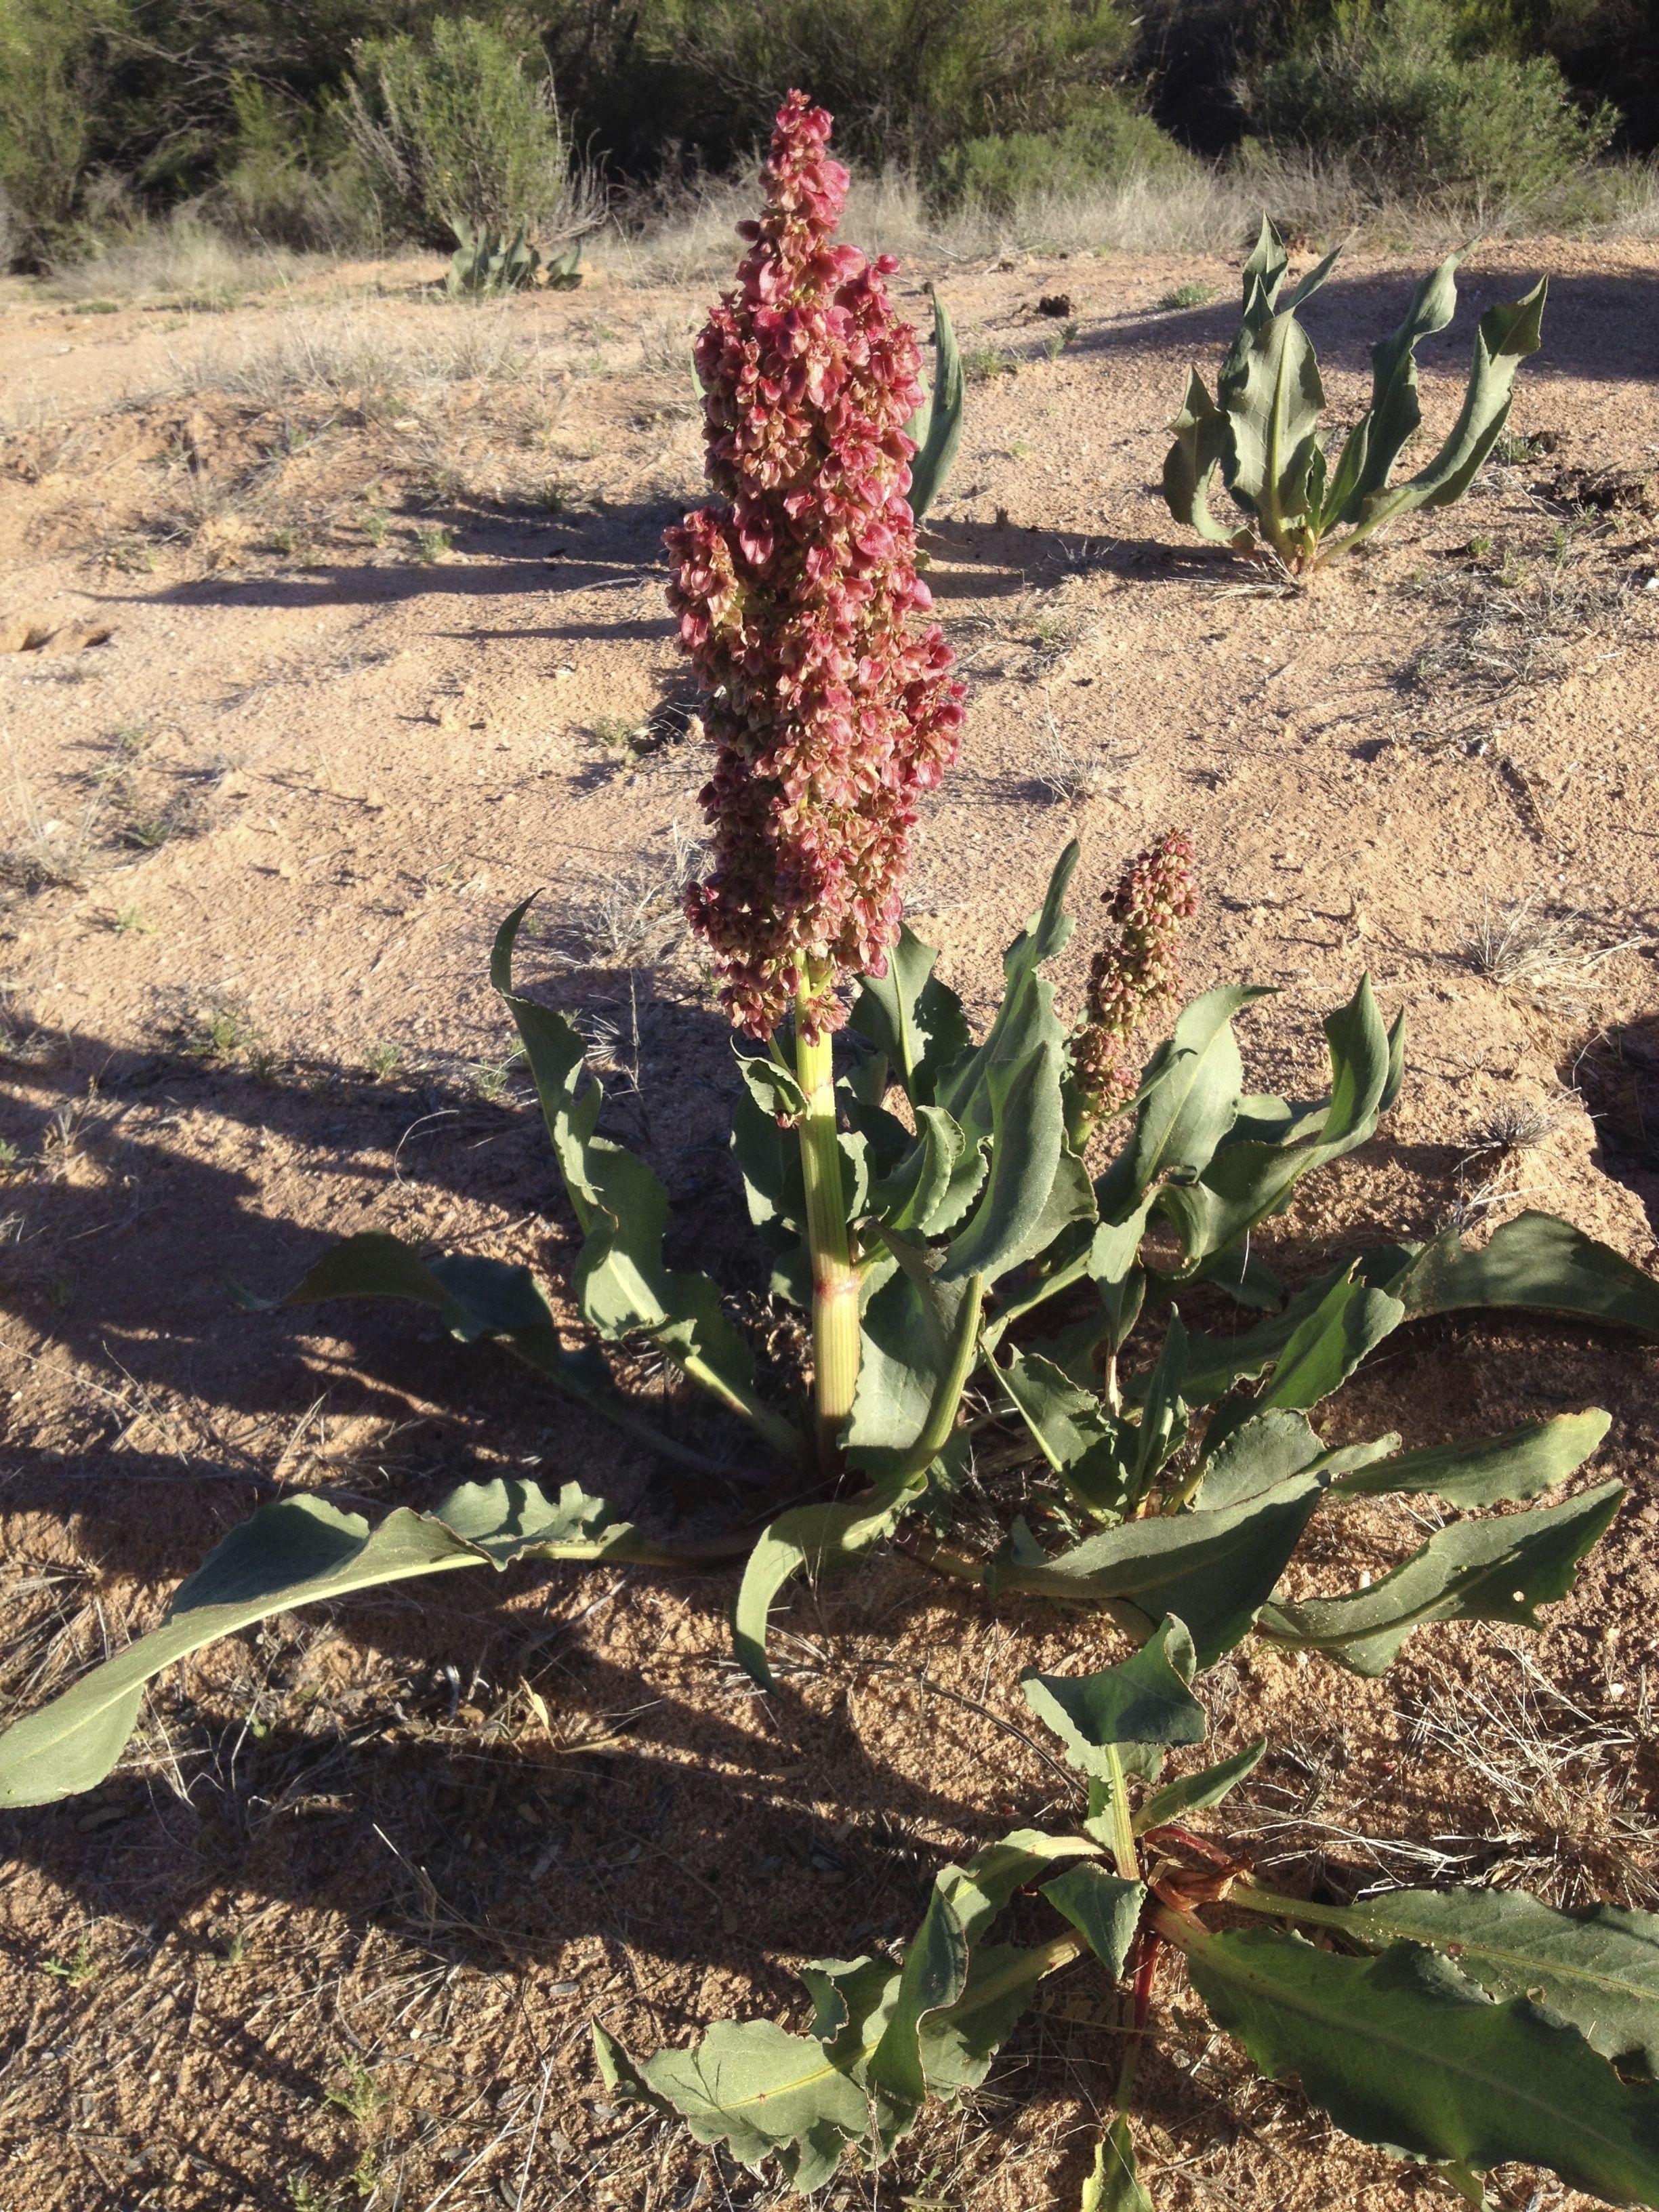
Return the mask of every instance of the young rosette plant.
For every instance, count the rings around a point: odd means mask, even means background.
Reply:
[[[1486,2205],[1483,2176],[1510,2160],[1545,2170],[1607,2204],[1659,2206],[1659,1916],[1604,1905],[1567,1913],[1521,1891],[1481,1888],[1383,1890],[1346,1905],[1308,1901],[1263,1886],[1225,1839],[1188,1823],[1224,1802],[1268,1752],[1263,1737],[1228,1759],[1164,1778],[1165,1762],[1203,1744],[1208,1717],[1193,1687],[1198,1653],[1182,1622],[1170,1616],[1139,1651],[1096,1674],[1023,1675],[1024,1696],[1087,1785],[1073,1825],[1059,1832],[1021,1827],[940,1873],[901,1962],[884,1955],[817,1961],[800,1969],[813,2012],[805,2034],[763,2020],[717,2023],[699,2043],[634,2063],[602,2027],[593,2028],[599,2068],[612,2096],[684,2121],[695,2136],[758,2172],[770,2160],[803,2192],[828,2182],[844,2158],[880,2167],[933,2097],[949,2101],[975,2087],[1049,1978],[1076,1969],[1115,1984],[1123,2055],[1106,2099],[1114,2109],[1083,2190],[1084,2212],[1155,2212],[1138,2172],[1132,2118],[1142,2054],[1160,2033],[1160,1998],[1187,1981],[1213,2021],[1270,2079],[1290,2079],[1344,2131],[1401,2157],[1430,2164],[1470,2204]],[[1020,1941],[1041,1915],[1054,1932]]]
[[[1243,321],[1221,366],[1214,399],[1197,369],[1192,370],[1162,477],[1165,499],[1175,518],[1202,536],[1294,577],[1307,576],[1363,544],[1383,525],[1415,509],[1449,506],[1463,496],[1509,419],[1517,365],[1539,347],[1547,279],[1516,301],[1489,308],[1478,326],[1470,378],[1460,413],[1438,452],[1418,473],[1398,483],[1391,480],[1401,454],[1420,425],[1416,347],[1452,322],[1456,303],[1455,271],[1471,247],[1449,256],[1420,283],[1398,330],[1372,347],[1373,396],[1331,465],[1320,426],[1325,396],[1313,347],[1297,315],[1328,278],[1340,251],[1333,251],[1285,295],[1288,255],[1278,229],[1267,217],[1243,269]],[[1218,477],[1245,518],[1241,527],[1211,510]]]

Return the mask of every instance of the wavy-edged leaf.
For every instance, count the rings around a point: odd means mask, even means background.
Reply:
[[[903,2104],[919,2106],[925,2100],[928,2084],[921,2057],[921,2031],[924,2019],[954,2004],[965,1990],[969,1966],[968,1936],[946,1892],[937,1884],[920,1928],[907,1947],[893,2011],[867,2061],[868,2078],[875,2086]]]
[[[1249,532],[1216,520],[1210,508],[1210,497],[1217,476],[1231,453],[1231,426],[1227,416],[1213,403],[1200,373],[1191,368],[1182,406],[1168,427],[1175,438],[1164,463],[1161,488],[1172,516],[1209,542],[1235,546],[1249,543]]]
[[[707,2145],[726,2144],[738,2161],[755,2171],[769,2157],[794,2153],[789,2169],[798,2186],[811,2190],[830,2178],[846,2145],[868,2139],[871,2115],[866,2092],[827,2055],[823,2045],[814,2039],[789,2033],[769,2021],[717,2021],[690,2050],[661,2051],[635,2069],[647,2088],[681,2116],[696,2140]]]
[[[733,1645],[736,1656],[751,1678],[763,1688],[775,1686],[766,1656],[767,1628],[771,1608],[782,1588],[798,1573],[815,1574],[854,1562],[884,1536],[925,1486],[926,1471],[911,1475],[901,1468],[851,1500],[791,1508],[767,1527],[750,1552],[733,1605]]]
[[[1120,1618],[1125,1605],[1150,1625],[1172,1613],[1187,1625],[1201,1667],[1208,1667],[1246,1635],[1275,1586],[1322,1493],[1318,1478],[1297,1475],[1267,1494],[1233,1509],[1142,1518],[1091,1536],[1057,1559],[1042,1564],[1012,1557],[993,1559],[985,1569],[986,1587],[993,1592],[1017,1590],[1106,1607]]]
[[[662,1184],[645,1162],[595,1131],[603,1091],[586,1067],[584,1042],[564,1016],[514,991],[511,969],[517,932],[531,902],[526,900],[502,921],[491,951],[491,981],[518,1027],[563,1179],[585,1240],[573,1278],[580,1310],[601,1337],[610,1340],[647,1333],[702,1383],[759,1425],[779,1450],[793,1456],[799,1442],[788,1423],[758,1404],[753,1395],[753,1364],[747,1346],[720,1308],[718,1286],[706,1274],[668,1269],[661,1255],[669,1206]]]
[[[1081,852],[1075,839],[1064,849],[1052,872],[1042,906],[1008,949],[1004,957],[1005,992],[997,1015],[984,1042],[947,1069],[939,1083],[935,1102],[945,1108],[962,1127],[970,1151],[992,1133],[993,1119],[989,1078],[994,1067],[1018,1066],[1040,1043],[1062,1044],[1062,1030],[1053,1009],[1053,989],[1039,971],[1068,942],[1074,924],[1065,910],[1064,900]]]
[[[925,1105],[916,1108],[917,1134],[893,1170],[871,1185],[870,1206],[878,1220],[903,1234],[926,1235],[951,1186],[963,1151],[963,1133],[951,1117],[941,1109]]]
[[[1204,1708],[1189,1691],[1197,1662],[1193,1638],[1180,1619],[1165,1619],[1144,1644],[1119,1664],[1085,1675],[1046,1675],[1028,1668],[1020,1676],[1021,1688],[1034,1713],[1060,1739],[1068,1762],[1095,1779],[1109,1780],[1113,1765],[1107,1751],[1125,1745],[1188,1745],[1203,1741],[1207,1724]]]
[[[1128,2120],[1120,2112],[1107,2127],[1097,2148],[1093,2167],[1085,2180],[1079,2212],[1155,2212],[1139,2183]]]
[[[1098,1396],[1074,1383],[1062,1370],[1042,1355],[1016,1348],[997,1375],[1046,1460],[1079,1504],[1095,1516],[1121,1517],[1130,1498],[1125,1478],[1123,1425],[1107,1411]]]
[[[209,1644],[276,1613],[420,1575],[489,1564],[499,1568],[526,1556],[586,1559],[657,1556],[628,1524],[609,1524],[607,1506],[569,1484],[552,1500],[532,1484],[498,1481],[461,1486],[431,1514],[398,1508],[372,1530],[365,1519],[303,1494],[275,1501],[229,1533],[175,1593],[162,1623],[0,1735],[0,1806],[47,1802],[93,1787],[112,1771],[137,1720],[143,1686],[162,1669]]]
[[[1565,1597],[1571,1589],[1577,1564],[1606,1530],[1626,1494],[1623,1484],[1613,1480],[1558,1505],[1488,1519],[1456,1522],[1438,1532],[1414,1554],[1372,1586],[1338,1598],[1272,1605],[1263,1613],[1261,1627],[1274,1638],[1322,1651],[1359,1674],[1374,1676],[1385,1671],[1413,1628],[1453,1619],[1494,1620],[1537,1628],[1537,1606]]]
[[[1598,1408],[1555,1416],[1494,1436],[1421,1448],[1343,1472],[1331,1484],[1332,1495],[1433,1494],[1461,1510],[1534,1498],[1561,1483],[1599,1449],[1611,1425],[1611,1415]]]
[[[1296,1908],[1294,1917],[1331,1927],[1369,1947],[1408,1939],[1449,1953],[1463,1973],[1496,1997],[1529,1995],[1578,2030],[1602,2057],[1659,2075],[1659,1916],[1602,1904],[1574,1912],[1558,1910],[1522,1892],[1462,1887],[1452,1891],[1405,1889],[1362,1899],[1350,1907]]]
[[[973,1214],[951,1241],[939,1271],[943,1282],[981,1275],[988,1283],[1031,1254],[1033,1232],[1040,1229],[1060,1164],[1063,1136],[1060,1048],[1055,1041],[1044,1039],[1017,1063],[996,1062],[987,1070],[986,1097],[990,1118],[988,1172]]]
[[[1401,1300],[1352,1277],[1336,1284],[1292,1333],[1275,1362],[1257,1404],[1261,1409],[1306,1409],[1333,1394],[1381,1341],[1400,1324],[1407,1311]]]
[[[1134,1832],[1141,1833],[1194,1811],[1210,1808],[1222,1802],[1235,1787],[1255,1770],[1267,1752],[1268,1738],[1258,1738],[1230,1758],[1164,1784],[1149,1794],[1133,1816]]]
[[[1659,2091],[1622,2082],[1578,2032],[1522,1996],[1494,2003],[1445,1958],[1413,1942],[1394,1945],[1376,1958],[1346,1958],[1271,1929],[1256,1928],[1197,1940],[1188,1953],[1192,1983],[1218,2025],[1237,2038],[1269,2078],[1297,2075],[1305,2094],[1352,2136],[1415,2157],[1462,2161],[1480,2171],[1511,2160],[1549,2167],[1569,2183],[1614,2203],[1659,2202]]]
[[[1237,1115],[1242,1095],[1243,1064],[1231,1021],[1244,1006],[1271,993],[1269,987],[1227,986],[1206,992],[1189,1004],[1179,1016],[1170,1038],[1152,1056],[1142,1084],[1148,1091],[1125,1152],[1127,1165],[1113,1164],[1113,1191],[1122,1189],[1126,1200],[1136,1200],[1163,1176],[1194,1176],[1206,1167]]]
[[[893,1074],[916,1107],[933,1103],[938,1073],[960,1058],[970,1042],[966,1017],[957,995],[933,975],[938,952],[902,923],[898,941],[887,955],[886,972],[881,978],[863,977],[850,1016],[850,1026],[884,1054]]]
[[[1231,432],[1229,489],[1257,519],[1265,535],[1277,544],[1287,527],[1295,527],[1306,512],[1309,476],[1325,397],[1313,346],[1291,313],[1272,314],[1254,327],[1247,326],[1235,374],[1223,379],[1221,403]]]
[[[912,462],[908,501],[915,524],[920,525],[942,489],[959,450],[963,432],[965,392],[964,374],[951,319],[937,290],[933,295],[935,360],[932,386],[905,429],[918,448]]]
[[[1539,349],[1548,279],[1544,278],[1520,301],[1494,307],[1483,314],[1476,336],[1470,378],[1459,415],[1438,453],[1422,471],[1402,484],[1375,493],[1360,511],[1360,527],[1368,529],[1405,511],[1449,505],[1462,497],[1491,452],[1507,420],[1512,399],[1514,378],[1521,362]]]
[[[1619,1253],[1556,1216],[1529,1211],[1503,1224],[1480,1249],[1463,1248],[1451,1231],[1428,1246],[1398,1287],[1411,1318],[1482,1306],[1516,1308],[1595,1320],[1659,1340],[1659,1282]]]
[[[1121,1979],[1149,1892],[1144,1881],[1117,1877],[1093,1862],[1085,1862],[1044,1884],[1041,1894],[1078,1929],[1115,1983]]]

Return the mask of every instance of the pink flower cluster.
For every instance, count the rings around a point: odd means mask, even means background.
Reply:
[[[805,1030],[815,1037],[846,1018],[836,986],[862,972],[880,975],[896,935],[917,794],[939,782],[957,747],[963,696],[939,628],[921,621],[933,603],[915,569],[914,522],[905,497],[915,447],[903,428],[921,398],[915,332],[893,314],[884,283],[896,264],[831,242],[850,179],[826,154],[831,118],[792,91],[775,119],[760,219],[738,227],[751,247],[696,343],[710,484],[720,497],[665,533],[680,637],[708,695],[702,718],[719,758],[701,800],[713,830],[711,872],[687,894],[687,916],[716,955],[731,1019],[756,1037],[769,1036],[800,993]]]
[[[1115,932],[1095,955],[1089,980],[1085,1017],[1072,1040],[1073,1066],[1088,1120],[1096,1121],[1115,1111],[1135,1094],[1139,1070],[1129,1050],[1136,1033],[1172,1000],[1180,977],[1175,946],[1179,923],[1194,916],[1197,902],[1192,842],[1184,832],[1170,831],[1126,867],[1115,893],[1105,897]]]

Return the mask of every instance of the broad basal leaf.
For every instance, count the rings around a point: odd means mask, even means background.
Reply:
[[[1045,1675],[1029,1668],[1021,1674],[1021,1687],[1034,1713],[1060,1738],[1067,1759],[1085,1774],[1109,1780],[1113,1770],[1107,1747],[1189,1744],[1201,1741],[1207,1729],[1205,1711],[1188,1687],[1196,1668],[1193,1640],[1181,1620],[1166,1619],[1143,1646],[1117,1665],[1085,1675]]]
[[[1659,1339],[1659,1282],[1618,1253],[1556,1217],[1531,1211],[1499,1227],[1483,1248],[1465,1249],[1451,1232],[1424,1249],[1416,1265],[1397,1286],[1411,1318],[1474,1307],[1512,1307],[1593,1319]]]
[[[1276,1639],[1317,1649],[1364,1675],[1384,1673],[1413,1629],[1436,1621],[1456,1619],[1498,1620],[1536,1628],[1538,1605],[1565,1597],[1572,1585],[1577,1563],[1606,1531],[1625,1495],[1623,1485],[1613,1480],[1557,1506],[1487,1519],[1455,1522],[1436,1534],[1419,1551],[1373,1585],[1340,1598],[1272,1605],[1262,1613],[1261,1629]]]
[[[1117,1877],[1093,1862],[1085,1862],[1044,1884],[1041,1894],[1079,1930],[1114,1983],[1121,1979],[1149,1892],[1145,1882]]]
[[[918,448],[912,463],[908,499],[915,522],[919,526],[942,489],[956,459],[963,433],[965,387],[964,373],[951,318],[936,291],[933,297],[935,360],[932,387],[917,412],[905,428]]]
[[[733,1606],[733,1645],[736,1656],[754,1680],[764,1687],[775,1686],[766,1655],[767,1626],[771,1607],[782,1587],[799,1571],[814,1575],[854,1562],[884,1536],[926,1486],[926,1471],[910,1474],[901,1468],[851,1500],[793,1507],[767,1527],[750,1555]]]
[[[1461,1510],[1534,1498],[1563,1481],[1599,1449],[1611,1425],[1611,1416],[1597,1408],[1579,1413],[1557,1415],[1496,1436],[1421,1448],[1344,1472],[1331,1483],[1332,1495],[1433,1494]]]
[[[1520,1892],[1462,1888],[1452,1891],[1405,1889],[1362,1899],[1349,1907],[1295,1906],[1291,1917],[1338,1929],[1358,1942],[1379,1947],[1407,1938],[1453,1954],[1462,1972],[1496,1997],[1530,1995],[1577,2029],[1603,2057],[1659,2075],[1659,1916],[1602,1905],[1568,1913]]]
[[[1193,1638],[1200,1667],[1208,1667],[1247,1633],[1278,1581],[1322,1493],[1318,1479],[1298,1475],[1266,1495],[1233,1509],[1144,1518],[1102,1532],[1045,1565],[999,1557],[984,1571],[988,1589],[1025,1591],[1104,1607],[1127,1626],[1137,1615],[1150,1626],[1170,1613],[1184,1621]]]
[[[939,1072],[960,1058],[970,1042],[960,999],[933,974],[939,954],[902,923],[898,942],[889,953],[886,975],[880,978],[862,977],[849,1024],[884,1054],[893,1074],[916,1107],[933,1103]]]
[[[1123,1202],[1111,1210],[1120,1213],[1165,1175],[1195,1176],[1207,1164],[1237,1115],[1242,1091],[1243,1065],[1231,1021],[1242,1008],[1270,992],[1264,987],[1221,987],[1204,994],[1182,1011],[1170,1040],[1159,1048],[1146,1069],[1146,1080],[1168,1070],[1167,1078],[1151,1089],[1138,1113],[1130,1140],[1109,1174],[1115,1194],[1121,1188]]]
[[[846,2145],[867,2139],[871,2118],[866,2094],[829,2056],[817,2040],[788,2033],[769,2021],[718,2021],[691,2050],[663,2051],[640,2063],[636,2070],[648,2089],[684,2118],[696,2140],[708,2145],[725,2143],[739,2163],[757,2170],[769,2156],[794,2151],[793,2179],[803,2190],[821,2185],[833,2172]]]
[[[1200,374],[1191,369],[1182,407],[1168,426],[1175,438],[1164,463],[1162,485],[1166,502],[1175,518],[1212,543],[1237,545],[1249,543],[1249,532],[1217,520],[1209,506],[1218,471],[1231,463],[1231,428],[1227,416],[1214,404]]]
[[[1413,1943],[1394,1945],[1377,1958],[1346,1958],[1267,1929],[1253,1929],[1199,1940],[1188,1953],[1192,1983],[1218,2025],[1237,2037],[1269,2077],[1298,2076],[1305,2094],[1352,2136],[1419,2158],[1463,2161],[1480,2171],[1511,2160],[1548,2167],[1571,2185],[1618,2204],[1659,2202],[1659,2090],[1625,2085],[1578,2033],[1522,1996],[1492,2002],[1445,1958]]]
[[[608,1525],[608,1509],[571,1483],[552,1501],[532,1484],[496,1482],[461,1486],[432,1514],[398,1509],[375,1527],[318,1498],[296,1495],[268,1505],[229,1534],[176,1592],[163,1623],[0,1736],[0,1805],[47,1802],[94,1786],[112,1771],[137,1721],[143,1686],[161,1669],[217,1639],[276,1613],[422,1574],[532,1557],[586,1559],[661,1556],[626,1524]]]

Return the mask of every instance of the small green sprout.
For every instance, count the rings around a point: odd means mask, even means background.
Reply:
[[[1160,311],[1173,312],[1206,306],[1218,296],[1217,287],[1206,282],[1195,280],[1187,282],[1172,288],[1161,295],[1157,304]]]

